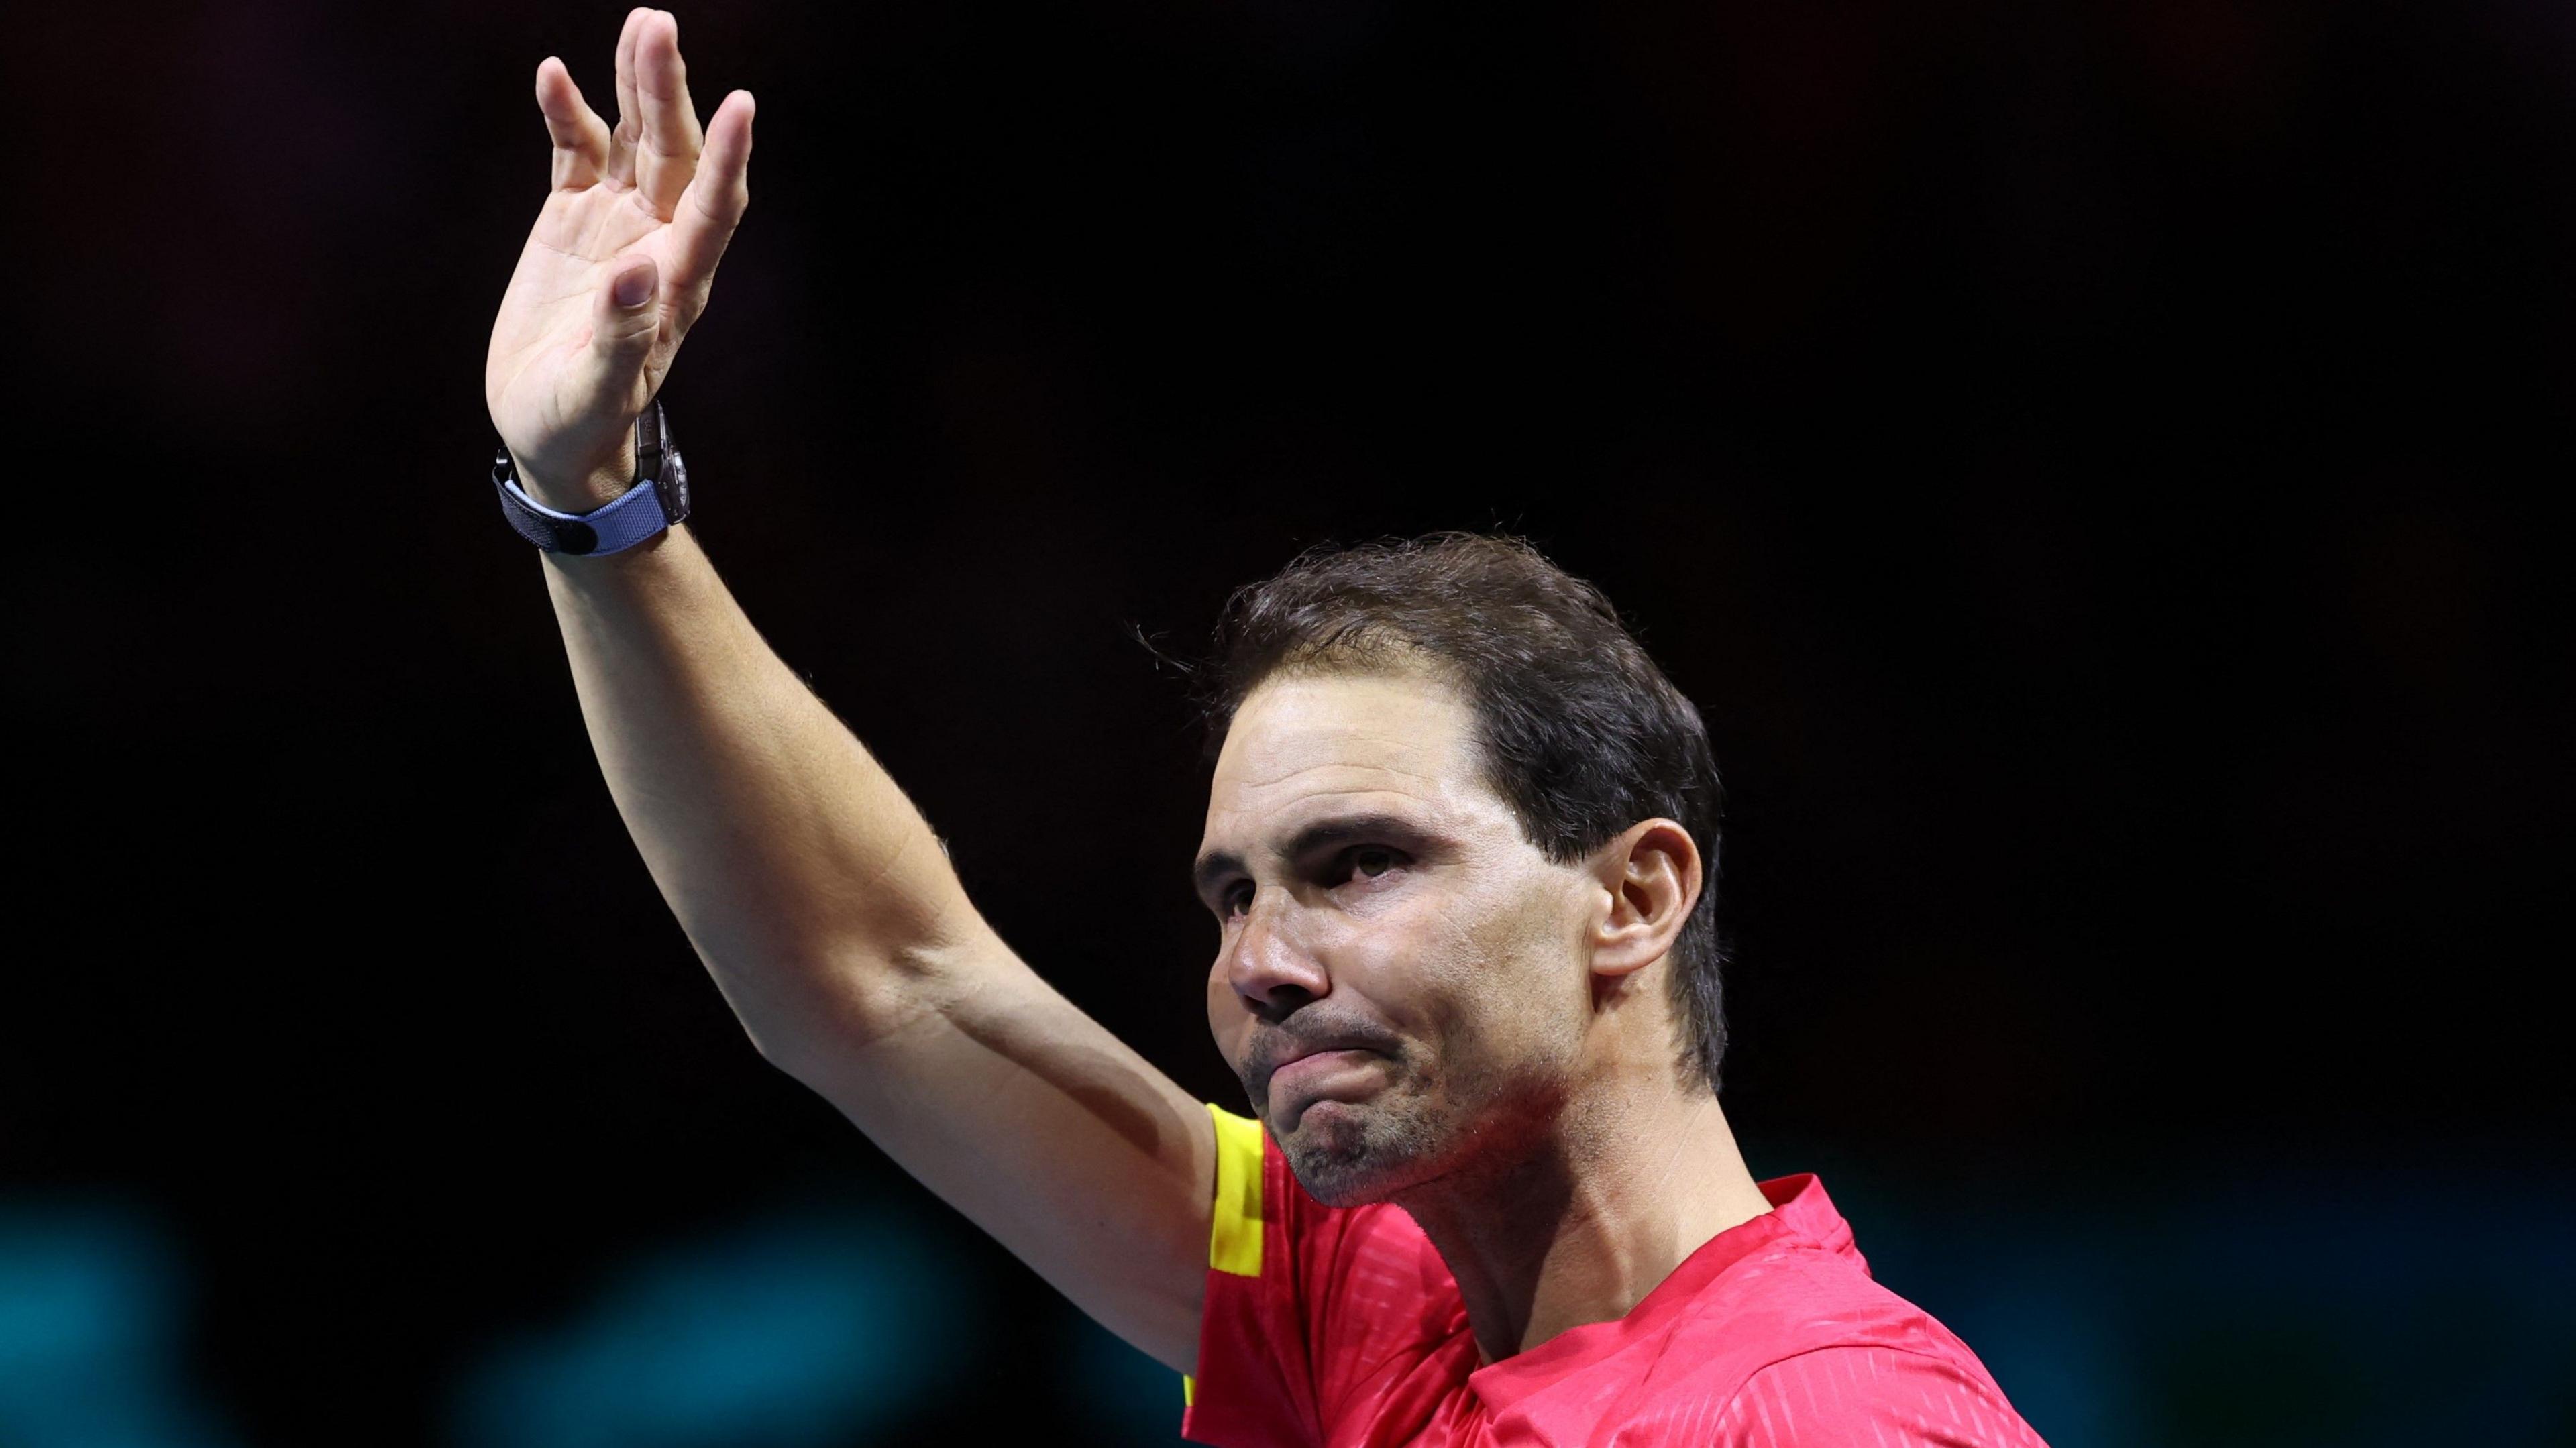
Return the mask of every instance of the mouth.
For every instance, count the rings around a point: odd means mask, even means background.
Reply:
[[[1375,1091],[1382,1077],[1375,1067],[1384,1058],[1376,1051],[1357,1048],[1334,1048],[1299,1055],[1273,1068],[1265,1083],[1267,1111],[1274,1129],[1290,1130],[1308,1107],[1325,1100],[1355,1101]]]

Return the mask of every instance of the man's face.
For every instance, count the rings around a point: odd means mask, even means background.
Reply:
[[[1280,677],[1257,688],[1237,712],[1215,769],[1197,884],[1223,930],[1207,994],[1214,1036],[1304,1187],[1330,1205],[1380,1199],[1534,1147],[1578,1073],[1590,998],[1585,941],[1608,896],[1585,869],[1548,862],[1483,778],[1467,702],[1447,683],[1410,671]]]

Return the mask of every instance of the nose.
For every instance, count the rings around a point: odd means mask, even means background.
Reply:
[[[1258,1015],[1274,1023],[1303,1004],[1330,993],[1330,975],[1298,936],[1289,891],[1273,887],[1257,891],[1245,919],[1231,940],[1225,965],[1230,988]]]

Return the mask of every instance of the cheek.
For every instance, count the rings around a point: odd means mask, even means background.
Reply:
[[[1317,955],[1331,970],[1336,993],[1347,990],[1365,999],[1379,1016],[1405,1029],[1435,1022],[1444,1004],[1475,982],[1478,948],[1460,901],[1425,889],[1324,921]]]
[[[1531,880],[1476,902],[1454,922],[1445,955],[1460,973],[1451,986],[1462,1025],[1471,1030],[1481,1049],[1525,1061],[1541,1059],[1579,1028],[1588,1004],[1587,978],[1579,950],[1582,929],[1554,880]]]
[[[1417,895],[1365,919],[1349,919],[1334,952],[1336,989],[1348,988],[1367,999],[1378,1016],[1431,1047],[1435,1055],[1482,1054],[1487,1045],[1506,1045],[1529,1007],[1530,980],[1540,967],[1528,940],[1537,933],[1518,919],[1530,901],[1507,890]]]
[[[1227,969],[1221,959],[1211,967],[1206,984],[1206,1004],[1211,1031],[1218,1048],[1230,1066],[1240,1069],[1241,1053],[1251,1022],[1232,986]]]

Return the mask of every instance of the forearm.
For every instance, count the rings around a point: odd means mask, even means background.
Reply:
[[[761,639],[686,528],[675,528],[652,543],[605,559],[548,556],[545,570],[588,731],[617,807],[665,898],[759,1049],[784,1067],[876,1038],[956,984],[939,974],[958,960],[990,961],[983,927],[927,824],[882,768]]]

